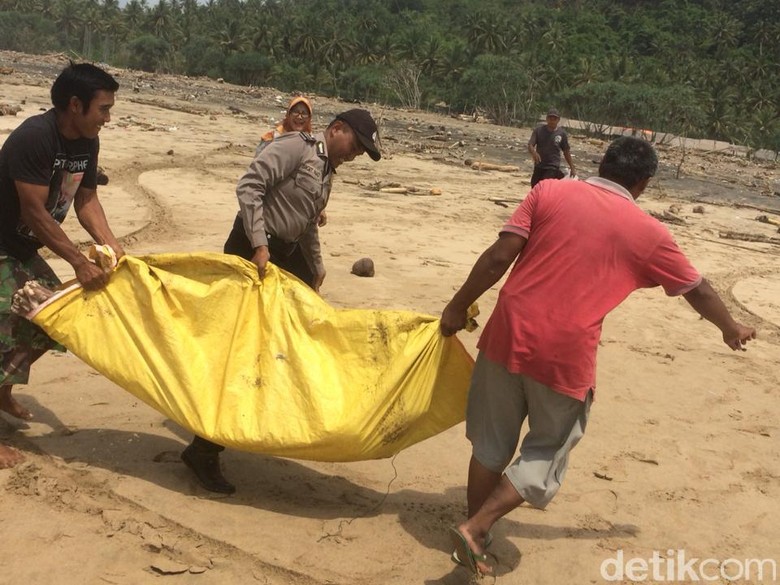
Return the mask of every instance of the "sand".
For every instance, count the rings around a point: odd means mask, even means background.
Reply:
[[[349,584],[469,583],[469,574],[451,562],[447,527],[463,519],[469,446],[461,424],[390,459],[338,465],[285,460],[228,450],[223,457],[226,474],[239,488],[236,496],[222,497],[203,491],[178,458],[190,435],[69,354],[48,354],[35,365],[29,385],[16,388],[15,396],[36,415],[29,423],[0,416],[0,439],[26,453],[26,463],[0,472],[0,583]],[[565,484],[546,512],[522,506],[497,523],[492,551],[499,583],[570,585],[605,582],[601,564],[622,554],[625,559],[684,554],[687,559],[780,559],[780,426],[778,422],[780,315],[780,257],[777,245],[719,238],[727,230],[775,237],[777,227],[756,222],[757,209],[726,204],[730,200],[773,209],[778,199],[765,191],[778,179],[777,168],[723,155],[689,154],[680,181],[673,177],[680,153],[663,148],[663,171],[639,203],[647,211],[663,212],[672,206],[686,224],[668,226],[698,268],[712,281],[736,316],[760,331],[747,352],[731,353],[713,326],[699,318],[682,299],[665,297],[660,289],[639,291],[606,319],[599,355],[597,396],[586,437],[574,451]],[[367,104],[380,119],[386,156],[378,164],[364,157],[339,169],[322,238],[327,274],[321,295],[334,306],[408,309],[437,316],[528,188],[531,166],[524,148],[530,129],[505,128],[428,113],[396,111]],[[110,222],[129,253],[220,251],[236,213],[235,183],[249,163],[257,140],[280,113],[275,90],[237,88],[213,82],[117,71],[121,85],[111,124],[101,131],[101,163],[111,180],[99,193]],[[19,115],[0,117],[0,142],[21,121],[48,106],[48,87],[63,61],[1,53],[0,65],[16,69],[1,78],[1,101],[23,105]],[[603,141],[571,137],[580,175],[594,174]],[[441,189],[441,195],[383,193],[370,188],[377,181]],[[322,129],[333,114],[352,105],[315,97],[315,129]],[[464,157],[520,166],[517,172],[474,171],[461,163]],[[360,279],[349,271],[362,256],[374,259],[376,277]],[[71,215],[63,226],[71,237],[84,243],[89,239]],[[496,300],[497,286],[480,299],[483,324]],[[479,332],[458,334],[473,355]],[[70,266],[55,258],[51,262],[62,278],[71,278]],[[650,576],[644,582],[671,582],[663,576]],[[443,141],[428,139],[444,128]],[[703,199],[704,214],[692,212]]]

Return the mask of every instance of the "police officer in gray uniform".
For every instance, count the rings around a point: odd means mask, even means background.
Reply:
[[[334,173],[340,165],[366,153],[376,162],[381,156],[377,144],[377,125],[367,110],[353,109],[337,115],[324,132],[312,136],[304,132],[283,134],[258,152],[236,189],[240,209],[223,252],[240,256],[254,263],[261,278],[265,275],[266,266],[269,261],[298,277],[317,292],[325,277],[318,232],[318,218],[328,203]],[[224,447],[197,436],[182,454],[182,459],[194,472],[202,486],[209,491],[232,494],[236,488],[224,478],[220,469],[219,454]]]

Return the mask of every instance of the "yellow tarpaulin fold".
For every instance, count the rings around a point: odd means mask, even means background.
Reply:
[[[350,461],[388,457],[463,420],[473,360],[456,337],[442,338],[436,318],[405,311],[336,309],[295,278],[271,265],[261,281],[254,265],[235,256],[203,253],[123,257],[106,288],[98,291],[71,290],[43,307],[31,319],[50,335],[106,377],[190,431],[227,446],[283,457],[325,461]]]

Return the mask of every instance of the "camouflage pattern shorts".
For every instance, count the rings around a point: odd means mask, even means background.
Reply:
[[[59,286],[61,282],[47,263],[37,254],[24,261],[0,253],[0,386],[27,383],[31,364],[41,355],[49,350],[64,351],[65,348],[53,340],[40,328],[24,318],[12,313],[11,308],[13,294],[29,280],[36,280],[50,289]]]

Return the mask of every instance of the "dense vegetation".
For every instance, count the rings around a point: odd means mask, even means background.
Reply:
[[[116,0],[0,0],[0,48],[31,52],[70,51],[83,58],[137,69],[219,77],[240,84],[265,85],[423,109],[438,104],[460,112],[482,111],[500,123],[528,124],[553,103],[572,118],[717,139],[780,151],[780,0],[210,0],[203,5],[194,0],[130,1],[122,8]]]

